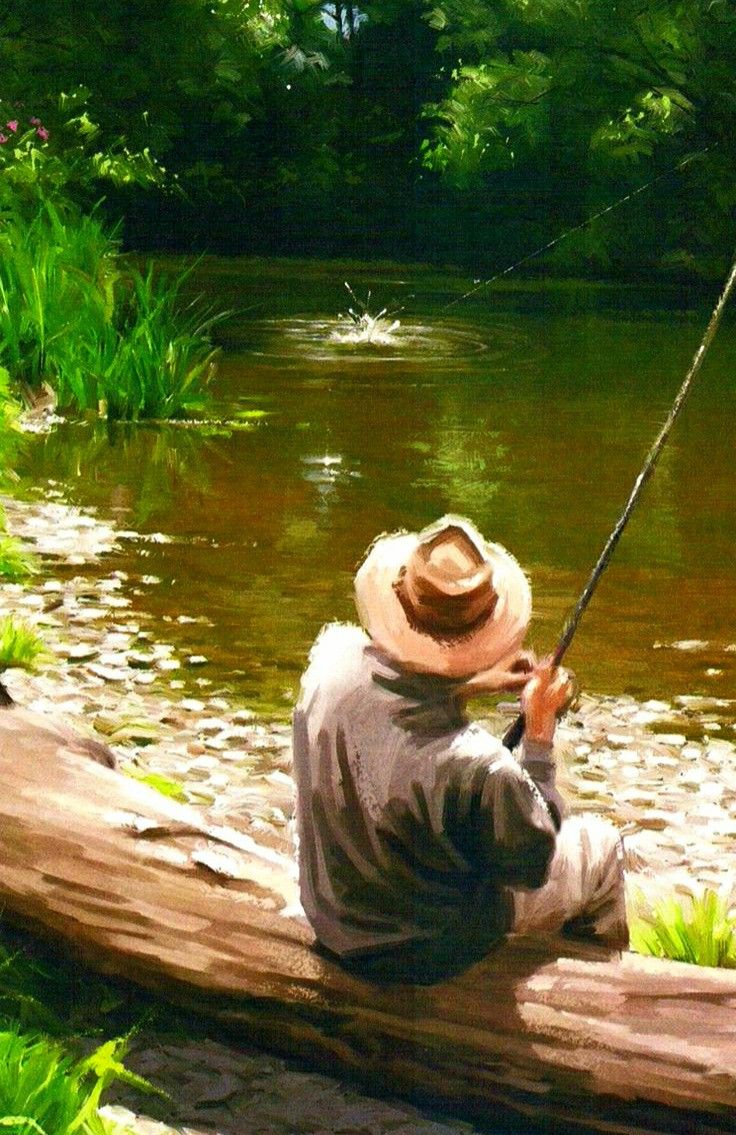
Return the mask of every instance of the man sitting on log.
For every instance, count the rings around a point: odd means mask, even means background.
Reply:
[[[301,901],[322,949],[349,967],[377,980],[432,981],[464,967],[488,952],[507,932],[562,931],[623,949],[628,944],[620,837],[613,825],[596,816],[568,817],[556,786],[552,745],[556,723],[571,698],[570,676],[519,651],[532,613],[529,583],[515,559],[500,545],[488,543],[467,520],[447,516],[418,534],[399,533],[377,539],[356,575],[356,601],[363,627],[328,624],[314,644],[293,720]],[[466,718],[465,703],[472,695],[520,689],[526,727],[518,760],[484,728]]]

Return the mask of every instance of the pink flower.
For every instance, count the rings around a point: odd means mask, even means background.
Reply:
[[[12,132],[16,133],[18,129],[18,120],[11,120],[6,123],[7,128]]]
[[[9,137],[7,135],[0,133],[0,145],[7,143],[9,141]]]
[[[31,117],[29,121],[31,125],[36,126],[41,126],[41,120],[37,117],[33,116],[35,117]]]
[[[44,142],[48,141],[49,136],[49,132],[44,126],[40,126],[36,131],[37,136]]]

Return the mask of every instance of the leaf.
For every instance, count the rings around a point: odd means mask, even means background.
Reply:
[[[122,767],[124,774],[140,782],[145,784],[167,797],[184,803],[188,798],[181,782],[176,781],[161,774],[141,770],[132,765]]]

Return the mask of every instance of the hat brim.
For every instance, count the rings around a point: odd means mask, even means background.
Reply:
[[[376,646],[409,670],[455,678],[465,678],[510,660],[520,647],[531,617],[531,592],[527,578],[516,560],[500,545],[489,543],[474,533],[478,548],[492,566],[492,585],[497,596],[495,607],[486,619],[462,635],[452,638],[443,638],[412,625],[395,589],[395,583],[420,542],[419,534],[399,533],[380,537],[372,546],[355,577],[355,599],[361,622]]]

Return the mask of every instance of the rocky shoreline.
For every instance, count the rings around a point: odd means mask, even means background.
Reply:
[[[141,595],[156,579],[104,570],[104,558],[123,539],[153,539],[122,532],[61,500],[31,503],[6,501],[9,529],[40,555],[44,571],[27,585],[0,585],[0,614],[19,614],[43,635],[56,663],[36,675],[9,669],[3,679],[16,702],[42,713],[60,715],[113,746],[123,772],[154,780],[161,790],[232,820],[262,842],[283,847],[288,835],[293,792],[288,722],[263,722],[211,684],[205,655],[181,654],[144,613],[132,609],[132,594]],[[730,894],[735,885],[733,852],[736,848],[736,700],[681,695],[668,701],[639,702],[629,697],[585,696],[558,730],[562,788],[574,811],[594,811],[610,817],[624,833],[630,882],[645,893],[690,892],[712,885]],[[282,1061],[205,1042],[169,1047],[142,1038],[130,1063],[144,1074],[176,1084],[177,1103],[167,1120],[241,1133],[290,1131],[470,1133],[473,1127],[453,1120],[449,1126],[404,1105],[370,1099],[329,1078],[295,1071]],[[112,1106],[108,1115],[117,1122],[155,1135],[162,1127]]]

